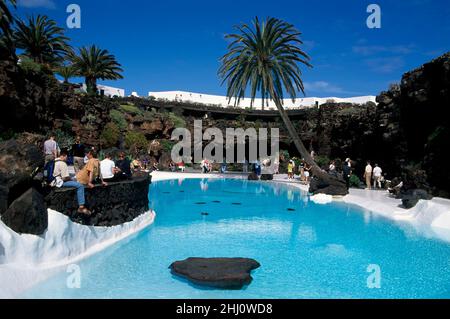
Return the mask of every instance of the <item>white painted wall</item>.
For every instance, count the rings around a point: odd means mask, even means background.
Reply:
[[[97,87],[99,94],[103,89],[105,97],[106,96],[113,97],[115,96],[120,97],[125,97],[125,91],[124,89],[107,86],[98,84]],[[85,84],[83,84],[82,89],[87,92],[87,88]]]
[[[169,91],[165,92],[149,92],[149,97],[153,96],[157,99],[166,99],[170,101],[189,102],[204,104],[214,104],[223,107],[234,106],[234,100],[233,98],[229,104],[228,98],[224,96],[212,95],[180,91]],[[330,100],[340,103],[346,103],[363,104],[370,101],[376,103],[376,96],[358,96],[360,97],[342,98],[333,97],[323,98],[317,98],[313,97],[309,98],[299,98],[293,103],[291,99],[284,99],[284,106],[288,109],[314,107],[317,101],[321,105]],[[239,108],[249,108],[251,104],[251,98],[245,98],[240,101]],[[255,109],[261,109],[262,99],[255,99],[253,107]],[[265,109],[276,109],[275,103],[269,101],[269,107],[265,106]]]

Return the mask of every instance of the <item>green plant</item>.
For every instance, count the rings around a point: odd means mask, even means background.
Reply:
[[[37,74],[41,73],[45,70],[44,69],[43,65],[36,62],[30,58],[26,56],[21,56],[20,58],[19,67],[27,74]]]
[[[115,110],[111,110],[110,115],[112,121],[117,125],[120,130],[126,130],[128,124],[123,113],[119,111],[114,109]]]
[[[136,132],[130,131],[126,133],[125,138],[125,146],[132,151],[137,153],[138,152],[147,148],[148,146],[148,142],[144,134],[139,132]]]
[[[133,104],[122,104],[124,105],[120,105],[120,109],[124,112],[130,114],[134,116],[141,115],[143,115],[143,111],[137,107]]]
[[[330,160],[327,156],[315,156],[315,160],[318,166],[321,167],[328,167],[331,161]]]
[[[57,142],[60,149],[70,149],[72,146],[74,142],[74,136],[71,136],[73,135],[69,133],[61,130],[56,130],[54,133],[56,142]]]
[[[120,136],[120,129],[115,123],[111,122],[105,126],[100,136],[100,139],[103,147],[108,148],[114,147],[118,144]]]
[[[168,113],[167,118],[173,123],[176,128],[185,128],[186,126],[186,122],[183,118],[179,116],[174,113]]]
[[[162,149],[166,152],[171,152],[172,149],[175,144],[175,142],[170,140],[161,140],[160,143],[162,147]]]
[[[64,28],[58,27],[56,21],[53,20],[44,15],[39,15],[36,17],[29,17],[27,21],[18,20],[16,29],[14,35],[14,41],[17,47],[24,50],[24,54],[26,55],[38,63],[52,65],[56,65],[64,60],[65,57],[72,52],[72,48],[68,43],[70,39],[64,35]]]
[[[351,175],[349,181],[350,187],[354,187],[357,188],[361,187],[362,182],[361,181],[357,175]]]

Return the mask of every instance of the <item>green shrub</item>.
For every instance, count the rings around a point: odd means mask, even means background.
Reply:
[[[141,115],[143,115],[143,111],[134,105],[132,104],[124,104],[120,106],[120,110],[121,110],[126,113],[134,116]]]
[[[32,73],[36,74],[41,73],[44,71],[44,67],[40,64],[33,61],[35,60],[29,59],[31,58],[25,56],[21,56],[20,59],[20,63],[19,65],[22,70],[26,73],[28,74]]]
[[[315,160],[318,166],[322,168],[323,167],[328,167],[331,161],[330,160],[327,156],[315,156]]]
[[[111,110],[110,115],[111,119],[117,126],[120,130],[126,130],[126,129],[128,126],[128,124],[123,113],[117,110]]]
[[[129,131],[125,136],[125,146],[132,151],[137,152],[141,150],[147,149],[148,145],[148,142],[144,134],[139,132],[135,132]]]
[[[358,177],[357,175],[351,175],[349,181],[350,187],[353,187],[357,188],[361,187],[362,182],[361,181]]]
[[[175,127],[178,128],[185,128],[186,126],[186,121],[181,117],[173,113],[168,113],[168,115],[167,116],[170,121],[173,122]]]
[[[75,140],[73,135],[67,132],[61,130],[57,130],[53,133],[55,134],[55,139],[57,142],[60,149],[67,149],[67,150],[71,149],[72,145],[73,145]]]
[[[106,125],[102,132],[100,136],[101,143],[104,148],[109,148],[117,146],[120,136],[120,130],[118,126],[114,123],[111,122]]]
[[[167,152],[171,152],[172,149],[175,144],[175,142],[170,140],[161,140],[160,143],[162,147],[163,150]]]

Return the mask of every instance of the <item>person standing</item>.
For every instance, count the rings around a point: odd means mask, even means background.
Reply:
[[[68,151],[62,150],[59,158],[55,160],[55,164],[54,168],[53,177],[61,179],[62,183],[61,187],[68,188],[76,188],[77,192],[77,199],[79,208],[78,209],[78,214],[91,215],[91,212],[85,208],[85,189],[83,185],[76,181],[72,180],[69,174],[68,167],[66,162],[68,157]]]
[[[343,164],[342,169],[343,173],[343,177],[345,181],[347,189],[351,188],[350,187],[350,183],[351,169],[351,165],[349,165],[350,159],[349,159]]]
[[[74,165],[75,173],[77,174],[84,166],[84,158],[86,154],[86,149],[85,145],[81,143],[81,139],[80,136],[77,136],[75,142],[72,146],[72,148],[71,152],[74,157]]]
[[[373,169],[370,162],[367,162],[367,165],[365,169],[364,176],[366,183],[367,189],[369,189],[370,191],[371,187],[372,177]]]
[[[45,164],[49,162],[53,161],[59,156],[58,153],[58,145],[56,141],[55,140],[55,135],[51,133],[48,140],[44,142],[44,146]]]
[[[381,168],[380,168],[378,164],[376,164],[374,169],[373,170],[374,184],[374,188],[378,188],[377,187],[381,189],[382,188],[381,184],[382,176],[382,172],[383,172]]]

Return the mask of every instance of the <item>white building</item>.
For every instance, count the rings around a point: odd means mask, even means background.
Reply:
[[[112,97],[118,96],[116,97],[125,97],[125,90],[120,88],[111,87],[103,85],[97,84],[98,93],[101,95]],[[87,88],[86,84],[83,84],[82,89],[87,92]]]
[[[215,95],[178,91],[168,91],[166,92],[149,92],[149,97],[153,97],[157,99],[182,102],[188,102],[197,103],[222,107],[234,106],[234,98],[230,102],[227,97]],[[312,97],[306,98],[297,98],[294,104],[291,99],[284,99],[284,107],[288,109],[301,108],[306,108],[315,106],[317,101],[321,105],[327,103],[325,102],[333,101],[337,103],[344,103],[363,104],[368,102],[372,102],[376,103],[376,96],[358,96],[360,97],[340,98],[335,97],[321,98]],[[251,104],[251,98],[245,98],[240,101],[240,105],[237,107],[244,108],[250,108]],[[253,106],[253,108],[258,110],[262,108],[262,99],[255,99]],[[276,109],[275,105],[271,100],[269,103],[265,102],[265,110]]]

